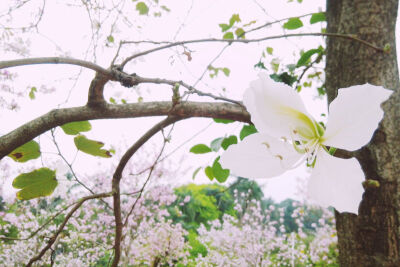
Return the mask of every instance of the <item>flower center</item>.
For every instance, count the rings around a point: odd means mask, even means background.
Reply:
[[[298,117],[301,122],[296,128],[291,129],[291,136],[293,147],[298,153],[305,154],[301,161],[302,162],[307,161],[307,166],[314,166],[317,152],[320,146],[322,145],[324,130],[323,126],[318,123],[313,119],[302,113]]]

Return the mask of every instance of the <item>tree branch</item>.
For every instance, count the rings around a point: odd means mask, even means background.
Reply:
[[[103,119],[130,118],[154,116],[159,116],[172,115],[186,118],[193,117],[201,117],[227,119],[245,122],[250,122],[250,114],[242,107],[234,104],[209,102],[183,102],[179,103],[174,106],[172,102],[167,101],[163,102],[150,102],[129,104],[113,105],[109,104],[96,108],[85,106],[71,108],[55,109],[21,126],[7,134],[0,137],[0,159],[10,154],[13,150],[38,136],[43,133],[55,127],[60,126],[66,123],[76,121]]]
[[[106,76],[111,77],[111,73],[109,70],[105,69],[98,65],[90,62],[78,59],[71,58],[57,57],[42,57],[40,58],[30,58],[14,60],[6,61],[0,61],[0,69],[15,67],[20,66],[32,65],[43,64],[66,64],[79,66],[87,68],[93,70],[102,74]]]
[[[158,123],[149,130],[128,149],[122,157],[114,173],[112,181],[112,186],[114,206],[114,212],[116,228],[116,233],[114,247],[114,258],[112,264],[113,267],[117,267],[120,258],[121,252],[122,231],[123,227],[121,211],[120,200],[120,181],[122,177],[122,173],[126,165],[131,157],[135,154],[137,150],[153,136],[158,132],[169,125],[174,123],[177,121],[184,119],[184,117],[168,116],[167,118]]]
[[[88,200],[92,199],[110,197],[112,193],[101,193],[103,194],[98,194],[85,197],[80,199],[75,205],[69,213],[68,213],[63,222],[59,227],[55,233],[49,240],[46,246],[42,249],[38,255],[30,259],[26,266],[29,267],[36,261],[40,260],[43,255],[45,254],[48,249],[50,249],[53,244],[56,240],[58,236],[63,230],[65,226],[76,210],[78,210],[81,205]]]
[[[235,43],[249,43],[265,41],[275,39],[293,37],[319,36],[334,37],[347,39],[359,42],[367,46],[380,52],[384,52],[383,48],[375,46],[374,44],[370,43],[359,38],[353,34],[326,33],[316,32],[318,33],[300,33],[277,35],[254,39],[224,39],[212,38],[183,41],[176,42],[161,46],[138,53],[126,58],[120,65],[122,69],[129,61],[130,61],[138,57],[152,53],[157,51],[176,46],[192,43],[208,43],[212,42]],[[129,40],[121,43],[124,44],[130,44]]]

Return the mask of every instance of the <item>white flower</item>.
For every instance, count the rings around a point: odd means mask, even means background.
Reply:
[[[353,151],[360,148],[368,143],[383,116],[383,111],[379,105],[388,99],[392,92],[382,87],[368,84],[354,86],[347,88],[339,89],[337,98],[330,105],[330,113],[328,122],[325,129],[309,115],[299,95],[290,87],[282,83],[275,83],[265,74],[260,74],[258,80],[251,82],[250,88],[245,91],[243,102],[250,114],[252,120],[259,132],[247,137],[237,145],[231,145],[221,157],[220,162],[223,168],[230,169],[233,174],[249,178],[268,178],[280,175],[287,170],[295,168],[301,163],[305,161],[314,168],[308,183],[308,196],[320,205],[325,207],[332,206],[340,212],[348,212],[357,213],[364,189],[362,185],[364,174],[359,163],[355,158],[343,159],[331,156],[328,152],[326,146]]]

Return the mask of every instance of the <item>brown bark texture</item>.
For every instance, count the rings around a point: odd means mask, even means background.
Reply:
[[[327,0],[327,32],[353,34],[362,39],[381,47],[390,44],[391,51],[387,53],[381,53],[352,41],[327,37],[326,79],[326,85],[329,103],[336,97],[338,89],[360,84],[368,83],[382,86],[395,91],[389,100],[382,105],[385,115],[370,144],[355,153],[361,164],[367,179],[379,180],[380,186],[376,188],[366,188],[359,210],[358,216],[352,214],[336,212],[336,222],[338,234],[339,260],[341,266],[400,266],[400,116],[400,104],[399,83],[395,39],[395,28],[398,6],[398,0]]]

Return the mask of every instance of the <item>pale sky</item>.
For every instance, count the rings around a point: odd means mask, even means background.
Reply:
[[[307,0],[300,4],[295,1],[291,3],[281,0],[267,1],[245,0],[198,0],[188,1],[176,0],[162,1],[172,12],[159,18],[146,17],[141,23],[137,12],[132,10],[133,19],[137,24],[120,26],[115,43],[119,42],[123,33],[125,40],[148,40],[161,41],[184,40],[223,36],[217,24],[228,22],[232,14],[238,13],[244,24],[257,19],[256,26],[272,20],[316,12],[324,10],[325,1]],[[17,113],[5,111],[0,114],[1,134],[5,134],[19,125],[44,113],[60,104],[64,107],[82,105],[86,102],[87,90],[94,73],[88,70],[83,70],[74,88],[74,80],[67,79],[79,73],[80,68],[73,66],[42,65],[9,69],[19,73],[19,79],[15,82],[15,86],[27,87],[45,84],[56,88],[56,93],[46,95],[38,93],[34,102],[27,97],[19,100],[22,108]],[[251,45],[237,44],[230,47],[213,63],[213,67],[227,67],[231,70],[230,77],[224,77],[221,73],[217,79],[209,79],[208,72],[196,87],[201,90],[217,94],[223,94],[222,88],[226,88],[229,98],[240,100],[249,83],[257,77],[258,70],[253,67],[261,56],[261,51],[269,46],[274,48],[274,57],[279,58],[283,64],[295,64],[299,57],[299,49],[315,48],[324,43],[322,38],[305,37],[301,38],[280,39]],[[84,10],[75,8],[61,8],[60,1],[47,1],[47,10],[40,25],[41,35],[31,37],[31,56],[68,56],[84,59],[86,50],[90,42],[91,31],[88,17]],[[189,84],[195,83],[211,61],[225,44],[200,44],[187,46],[192,50],[192,59],[189,63],[181,47],[148,55],[127,66],[125,71],[137,73],[142,76],[182,80]],[[202,132],[170,156],[181,167],[176,179],[167,183],[178,184],[191,182],[192,173],[197,167],[211,164],[217,154],[195,155],[188,152],[191,146],[200,143],[208,144],[216,137],[239,133],[242,124],[238,123],[223,125],[213,123],[206,130],[202,131],[212,121],[208,119],[191,119],[177,124],[172,136],[172,142],[167,145],[166,150],[167,154],[197,133]],[[92,121],[93,130],[86,134],[89,138],[102,141],[117,148],[131,144],[161,118]],[[300,198],[295,196],[298,187],[297,178],[303,180],[309,175],[304,167],[286,173],[281,177],[265,180],[256,180],[263,186],[265,195],[279,201],[289,197]],[[137,101],[138,96],[142,96],[144,101],[167,100],[171,99],[171,91],[169,87],[148,84],[141,86],[139,90],[129,89],[114,84],[106,88],[105,97],[125,98],[133,102]],[[321,119],[320,114],[326,112],[325,99],[316,98],[317,93],[315,88],[303,88],[301,95],[308,109],[317,119]],[[98,166],[98,159],[79,153],[75,168],[81,172],[89,173]],[[116,51],[115,47],[100,49],[97,58],[97,64],[107,68]],[[70,137],[64,138],[61,133],[58,138],[63,142],[62,147],[68,158],[74,157],[75,151]],[[248,34],[247,39],[284,33],[280,27],[270,27],[252,35]],[[317,32],[326,25],[319,23],[311,27],[308,21],[309,17],[303,20],[306,32]],[[126,55],[153,47],[153,45],[131,46],[121,52]],[[194,182],[201,183],[209,181],[201,170]],[[213,99],[192,96],[190,100],[209,101]],[[11,178],[3,188],[9,193]],[[110,164],[110,159],[100,159],[101,164]],[[150,143],[158,142],[160,148],[160,137],[152,139]],[[63,103],[73,87],[68,103]],[[267,64],[272,58],[271,56],[264,59]],[[46,138],[41,138],[42,143],[46,144]],[[229,178],[228,184],[235,179]],[[104,33],[102,39],[106,37],[108,33]],[[265,9],[260,8],[261,3]]]

